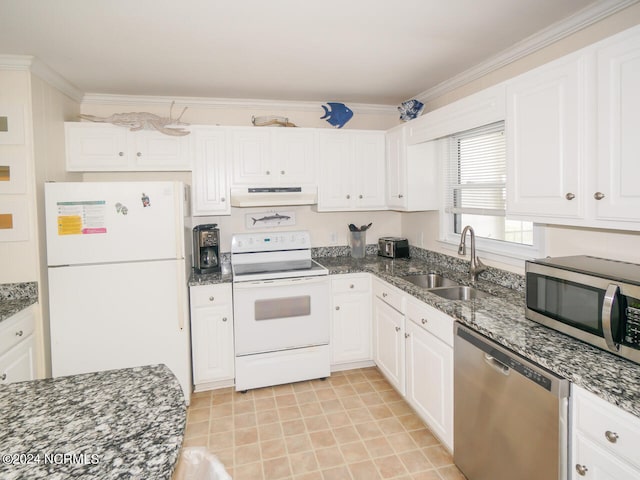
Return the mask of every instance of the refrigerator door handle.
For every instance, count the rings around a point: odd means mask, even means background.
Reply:
[[[184,331],[186,314],[185,310],[188,303],[186,296],[186,276],[185,271],[181,268],[177,268],[177,285],[179,286],[177,294],[178,294],[179,307],[178,310],[178,324],[180,331]]]

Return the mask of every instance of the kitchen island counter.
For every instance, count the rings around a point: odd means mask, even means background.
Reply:
[[[640,366],[631,362],[577,340],[525,318],[524,283],[523,276],[490,268],[481,274],[474,287],[493,295],[471,300],[448,300],[402,279],[406,275],[432,272],[439,273],[461,285],[469,285],[468,264],[453,257],[412,249],[412,259],[392,259],[369,254],[361,260],[347,256],[314,258],[329,270],[330,275],[364,272],[371,273],[511,350],[580,386],[628,412],[640,417]]]
[[[169,480],[176,464],[182,443],[186,421],[186,406],[180,383],[165,365],[155,365],[8,384],[0,387],[0,450],[2,457],[0,476],[3,480],[32,479],[60,480],[77,478],[103,480],[119,478]]]

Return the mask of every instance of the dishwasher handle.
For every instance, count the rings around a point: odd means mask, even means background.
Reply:
[[[485,352],[484,357],[485,363],[498,372],[506,376],[510,375],[510,368],[498,360],[494,357],[486,353]]]

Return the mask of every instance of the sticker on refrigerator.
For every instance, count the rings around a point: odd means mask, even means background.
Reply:
[[[77,201],[75,202],[57,202],[57,216],[58,235],[73,235],[102,234],[107,233],[106,222],[106,201]]]

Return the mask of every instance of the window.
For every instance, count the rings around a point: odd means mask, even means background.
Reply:
[[[504,121],[458,133],[445,138],[446,157],[445,193],[445,240],[454,243],[459,243],[459,236],[466,225],[472,225],[478,240],[478,245],[482,250],[519,257],[529,257],[538,255],[537,246],[540,242],[540,233],[531,222],[506,219],[506,180],[507,172]]]

